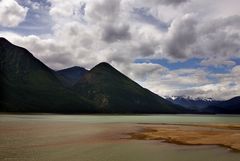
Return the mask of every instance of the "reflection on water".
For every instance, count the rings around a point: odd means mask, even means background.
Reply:
[[[0,115],[0,160],[25,161],[239,161],[240,153],[232,152],[227,149],[216,146],[188,146],[169,144],[158,141],[142,141],[123,139],[121,132],[131,131],[139,125],[134,123],[240,123],[240,117],[231,115],[220,116],[182,115],[153,115],[129,116],[109,115],[105,116],[89,115],[6,115]]]

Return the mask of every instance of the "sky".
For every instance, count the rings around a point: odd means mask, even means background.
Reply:
[[[13,43],[27,49],[35,56],[51,68],[56,70],[74,66],[79,66],[90,69],[101,62],[107,62],[132,79],[144,87],[162,96],[176,96],[209,97],[217,99],[228,99],[240,94],[240,12],[239,8],[240,4],[240,0],[195,0],[0,0],[0,36],[6,38]]]

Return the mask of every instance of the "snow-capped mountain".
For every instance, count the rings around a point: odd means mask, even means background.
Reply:
[[[201,109],[207,107],[211,105],[219,102],[219,100],[216,100],[212,98],[208,98],[200,97],[195,98],[190,96],[164,96],[164,98],[170,101],[175,104],[183,106],[188,108],[197,109],[195,108]]]

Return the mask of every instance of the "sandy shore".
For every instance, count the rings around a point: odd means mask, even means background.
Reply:
[[[240,124],[211,124],[205,125],[183,124],[140,124],[140,130],[136,132],[129,133],[130,139],[147,140],[162,140],[171,143],[187,145],[217,145],[229,148],[235,151],[240,152]]]

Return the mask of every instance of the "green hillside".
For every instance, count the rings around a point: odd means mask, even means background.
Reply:
[[[25,49],[14,45],[9,42],[6,39],[2,38],[0,40],[0,55],[1,93],[0,97],[1,107],[0,111],[25,112],[65,112],[69,113],[74,112],[84,112],[93,111],[94,108],[91,102],[83,98],[79,95],[69,90],[64,88],[61,83],[56,76],[54,71],[49,68],[36,58],[29,52]]]
[[[98,109],[103,112],[120,113],[177,113],[181,112],[182,108],[178,107],[167,101],[157,95],[142,87],[121,73],[115,69],[110,65],[106,63],[100,63],[83,76],[80,80],[74,87],[75,91],[79,93],[89,99],[91,99],[98,105]]]

